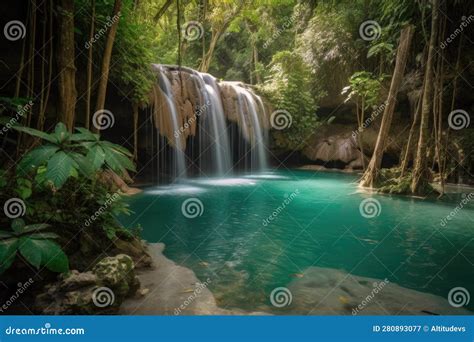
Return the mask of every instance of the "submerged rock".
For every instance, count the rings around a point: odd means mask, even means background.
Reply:
[[[160,243],[149,244],[149,250],[153,260],[154,268],[148,270],[144,269],[137,272],[138,276],[143,287],[150,290],[124,301],[120,310],[120,314],[133,315],[244,315],[267,315],[266,313],[260,312],[254,312],[250,313],[239,310],[231,310],[218,307],[215,298],[208,287],[214,280],[210,278],[202,280],[198,279],[192,270],[178,265],[166,258],[163,254],[164,244]]]
[[[385,280],[356,276],[337,269],[314,267],[310,267],[304,273],[304,277],[294,280],[288,287],[292,294],[293,300],[292,304],[285,310],[284,314],[337,315],[468,315],[473,314],[465,309],[452,307],[446,298],[402,287],[385,279]]]

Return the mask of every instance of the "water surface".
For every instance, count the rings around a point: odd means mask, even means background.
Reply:
[[[271,310],[269,295],[274,288],[287,285],[311,266],[339,269],[354,275],[389,280],[402,286],[446,298],[451,288],[460,286],[471,290],[474,283],[474,208],[471,201],[460,210],[443,226],[443,221],[462,200],[461,194],[445,201],[425,200],[394,196],[362,194],[358,192],[353,175],[291,170],[240,176],[226,179],[196,179],[173,185],[148,188],[142,193],[130,199],[131,208],[136,214],[122,219],[126,226],[142,225],[143,238],[151,242],[162,242],[166,244],[165,255],[177,263],[193,269],[200,280],[211,279],[210,287],[220,306],[252,311],[258,308]],[[375,199],[381,205],[368,205],[365,217],[361,214],[360,203],[369,198]],[[185,201],[189,205],[187,213],[182,207]],[[467,309],[474,310],[473,300]]]

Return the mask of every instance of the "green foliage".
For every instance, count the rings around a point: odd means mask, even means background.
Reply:
[[[126,170],[135,171],[135,167],[131,159],[132,156],[130,152],[121,146],[105,141],[101,141],[99,135],[95,134],[84,128],[76,128],[77,133],[72,133],[68,132],[64,124],[58,122],[53,133],[47,133],[31,128],[20,126],[15,126],[16,130],[26,133],[44,140],[45,143],[35,148],[26,154],[18,164],[17,169],[20,175],[26,175],[42,166],[47,167],[42,177],[45,181],[49,182],[57,189],[61,188],[70,177],[78,177],[79,174],[87,178],[93,178],[99,170],[107,167],[120,174],[124,174]]]
[[[158,33],[157,29],[136,15],[133,9],[134,1],[124,0],[120,12],[118,28],[113,47],[110,68],[110,79],[122,95],[137,103],[148,103],[148,95],[154,82],[154,75],[151,68],[151,64],[156,62],[156,50],[154,42]],[[76,7],[77,11],[75,16],[76,38],[80,46],[92,47],[93,55],[94,80],[102,73],[100,69],[104,49],[107,38],[106,32],[112,21],[111,17],[114,1],[95,1],[95,34],[98,38],[90,42],[89,32],[91,23],[91,0],[78,0]],[[87,62],[87,53],[79,55],[76,63],[84,68]]]
[[[408,195],[412,194],[411,190],[412,176],[412,171],[405,171],[403,178],[401,175],[401,167],[393,167],[395,168],[381,169],[379,172],[375,182],[375,186],[377,190],[383,193],[396,194]],[[429,183],[424,183],[423,188],[419,190],[421,194],[432,194],[436,192]]]
[[[11,230],[0,230],[0,273],[2,273],[11,266],[17,255],[21,255],[25,260],[37,269],[44,267],[54,272],[64,272],[68,271],[69,267],[68,259],[58,244],[52,240],[59,238],[58,235],[45,230],[51,227],[46,224],[34,224],[26,225],[22,219],[16,219],[12,221]]]
[[[261,89],[271,100],[275,109],[280,110],[287,111],[291,117],[292,125],[282,130],[277,130],[273,132],[277,145],[282,148],[293,150],[297,150],[302,149],[305,145],[306,140],[310,138],[319,124],[315,113],[317,108],[310,91],[310,72],[300,56],[291,51],[283,51],[276,54],[273,58],[270,70],[270,75]]]
[[[382,81],[386,76],[376,77],[370,72],[365,71],[361,71],[353,74],[349,81],[349,85],[343,88],[342,94],[348,93],[345,102],[352,100],[360,103],[362,109],[364,110],[370,107],[378,105],[379,99],[379,95]]]

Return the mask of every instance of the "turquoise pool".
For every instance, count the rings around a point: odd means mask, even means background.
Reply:
[[[472,289],[474,282],[474,200],[466,204],[448,221],[444,220],[464,198],[460,194],[444,201],[424,200],[402,197],[358,193],[354,175],[291,170],[247,175],[224,179],[196,179],[168,186],[152,187],[129,199],[134,215],[120,219],[127,226],[142,225],[143,238],[151,242],[162,242],[166,244],[165,255],[177,263],[193,269],[200,280],[213,279],[209,286],[221,307],[251,310],[269,306],[269,294],[276,287],[286,286],[311,266],[343,270],[354,275],[380,279],[385,279],[404,287],[445,297],[454,286]],[[474,310],[473,300],[466,308]]]

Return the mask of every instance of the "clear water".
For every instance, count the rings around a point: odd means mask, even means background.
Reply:
[[[463,197],[455,197],[448,201],[424,200],[401,197],[378,195],[371,196],[381,203],[379,215],[373,218],[364,218],[360,212],[360,203],[370,195],[358,193],[353,175],[294,171],[280,171],[225,179],[198,179],[177,185],[149,188],[129,201],[135,214],[122,220],[126,226],[134,226],[139,223],[143,229],[143,237],[150,242],[162,242],[166,244],[165,255],[176,262],[193,269],[201,281],[211,277],[210,288],[221,307],[254,310],[268,304],[270,292],[276,287],[284,286],[310,266],[340,269],[355,275],[389,280],[402,286],[446,298],[450,289],[459,286],[472,290],[474,282],[474,201],[467,203],[444,228],[440,223],[458,204]],[[189,198],[197,198],[203,203],[201,216],[189,219],[182,214],[182,203]],[[273,220],[264,222],[273,212],[277,212]],[[472,299],[467,309],[474,310]]]

